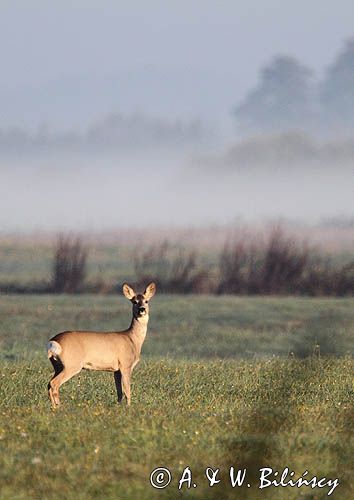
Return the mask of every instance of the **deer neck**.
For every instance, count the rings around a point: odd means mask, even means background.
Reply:
[[[146,336],[149,317],[147,314],[146,316],[139,318],[137,318],[133,317],[130,328],[129,327],[130,332],[130,336],[131,336],[140,354],[140,352],[141,348]]]

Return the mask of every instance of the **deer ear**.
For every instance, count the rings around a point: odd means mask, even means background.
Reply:
[[[156,286],[154,282],[151,282],[146,288],[143,295],[148,300],[152,298],[155,294],[156,290]]]
[[[122,288],[124,296],[128,299],[131,300],[136,295],[134,289],[131,287],[126,283],[124,283]]]

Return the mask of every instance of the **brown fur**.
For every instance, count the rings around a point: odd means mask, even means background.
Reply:
[[[68,331],[57,334],[48,342],[48,357],[53,365],[55,372],[48,386],[49,397],[54,408],[60,405],[59,393],[60,386],[83,369],[109,371],[114,372],[118,398],[120,403],[124,391],[129,406],[131,401],[130,384],[132,371],[140,359],[140,353],[146,335],[149,316],[149,300],[155,294],[156,288],[155,283],[150,283],[143,294],[138,294],[127,284],[123,284],[123,294],[133,303],[133,317],[130,327],[126,330],[118,332]]]

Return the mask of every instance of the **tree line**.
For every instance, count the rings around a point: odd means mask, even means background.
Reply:
[[[143,150],[156,147],[181,148],[205,142],[210,138],[210,131],[198,120],[187,120],[158,118],[141,113],[125,114],[117,112],[112,112],[99,119],[82,131],[75,130],[57,131],[53,130],[47,125],[43,124],[34,132],[29,132],[19,127],[6,128],[0,129],[0,153],[10,154],[22,152],[27,154],[52,151],[61,152],[109,151],[110,152],[130,150]]]
[[[234,109],[234,115],[239,129],[245,134],[261,132],[277,132],[292,129],[298,129],[327,135],[335,133],[346,134],[354,131],[354,38],[348,40],[332,62],[327,68],[323,78],[319,80],[315,78],[314,72],[295,58],[287,55],[276,56],[261,70],[258,83]]]

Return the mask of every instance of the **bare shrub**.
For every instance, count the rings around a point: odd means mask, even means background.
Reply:
[[[309,251],[307,247],[298,243],[293,239],[285,235],[282,229],[276,228],[270,234],[266,247],[260,274],[260,285],[261,293],[267,294],[288,293],[296,293],[306,271],[309,260]]]
[[[306,247],[302,247],[292,239],[286,236],[281,229],[275,228],[270,234],[265,243],[260,237],[256,240],[227,242],[221,254],[219,261],[220,279],[218,291],[222,293],[257,294],[270,294],[293,293],[297,292],[308,262],[309,252]]]
[[[237,241],[234,243],[227,243],[224,247],[219,260],[219,272],[220,274],[218,292],[223,293],[246,294],[252,290],[254,294],[258,292],[258,284],[257,284],[259,272],[259,250],[256,244],[248,244],[242,241]]]
[[[316,256],[307,267],[307,271],[301,284],[300,293],[315,296],[325,296],[332,295],[339,296],[352,295],[354,292],[354,261],[340,265],[335,265],[331,259],[320,256]]]
[[[336,272],[336,294],[342,296],[354,293],[354,260],[344,265]]]
[[[88,253],[79,237],[75,237],[60,235],[57,240],[54,255],[51,287],[54,293],[75,293],[82,290],[86,276],[87,258]]]
[[[156,282],[161,292],[174,293],[202,293],[210,292],[210,282],[208,272],[200,267],[198,253],[194,250],[189,250],[172,246],[168,241],[164,241],[163,243],[151,246],[142,252],[141,249],[135,251],[134,260],[135,273],[137,278],[137,285],[141,285],[151,280]]]
[[[249,237],[227,242],[219,257],[219,280],[218,293],[250,294],[299,294],[317,296],[333,295],[337,296],[352,295],[354,291],[354,261],[340,265],[334,263],[333,259],[317,253],[307,245],[298,242],[294,239],[286,235],[281,228],[273,229],[265,241],[259,237],[256,241]]]

